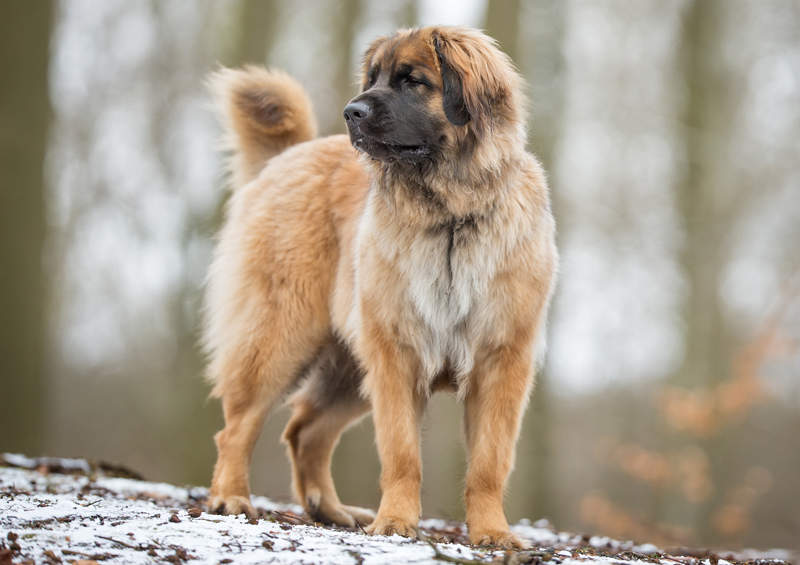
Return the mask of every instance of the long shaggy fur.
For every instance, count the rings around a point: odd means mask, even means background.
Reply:
[[[283,71],[265,69],[252,64],[239,69],[224,68],[211,75],[208,82],[222,116],[225,129],[224,146],[233,154],[229,164],[232,188],[241,187],[251,181],[263,168],[268,160],[290,146],[313,139],[317,134],[317,126],[311,102],[304,88],[294,79]]]
[[[226,427],[215,436],[218,452],[208,505],[217,512],[255,514],[249,499],[249,458],[267,412],[289,390],[293,415],[283,435],[292,465],[294,491],[308,513],[317,520],[346,526],[365,525],[368,533],[414,535],[421,510],[420,421],[430,394],[438,389],[455,392],[464,405],[468,465],[465,493],[468,529],[473,543],[518,547],[522,544],[510,531],[502,507],[503,490],[512,467],[520,423],[533,382],[536,344],[540,343],[558,265],[546,177],[536,158],[525,151],[525,105],[520,76],[491,38],[467,28],[436,27],[402,31],[372,43],[363,60],[361,93],[353,100],[376,108],[373,123],[348,121],[356,151],[346,135],[315,139],[316,126],[307,93],[288,75],[255,67],[219,71],[210,79],[226,124],[234,189],[209,273],[204,338],[214,396],[221,397]],[[342,432],[371,410],[374,418],[383,496],[377,514],[340,503],[330,471],[332,454]],[[407,83],[412,71],[421,77]]]

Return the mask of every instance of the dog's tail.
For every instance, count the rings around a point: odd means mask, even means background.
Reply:
[[[245,185],[257,176],[269,159],[291,146],[315,138],[317,127],[310,99],[303,87],[286,73],[251,65],[238,69],[224,68],[212,74],[208,82],[222,116],[225,133],[223,140],[226,149],[231,150],[231,158],[228,164],[234,189]]]

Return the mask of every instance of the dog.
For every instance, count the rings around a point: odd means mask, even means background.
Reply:
[[[255,514],[249,498],[249,459],[267,412],[287,393],[293,413],[283,435],[293,470],[293,488],[299,501],[314,520],[351,527],[365,523],[369,534],[415,536],[421,512],[420,422],[429,396],[436,390],[452,390],[464,405],[468,467],[465,490],[466,520],[472,543],[517,548],[524,545],[510,530],[503,508],[504,488],[513,463],[521,419],[532,387],[558,261],[546,176],[536,157],[526,152],[525,102],[521,78],[493,39],[471,28],[443,26],[404,30],[372,42],[363,57],[360,92],[343,110],[349,134],[318,139],[310,100],[301,86],[286,74],[254,66],[216,71],[210,80],[227,130],[233,191],[209,273],[205,305],[204,346],[208,353],[212,396],[221,398],[226,425],[215,437],[218,455],[207,505],[215,512]],[[332,454],[342,432],[372,410],[380,459],[382,497],[377,513],[340,503],[330,472]]]

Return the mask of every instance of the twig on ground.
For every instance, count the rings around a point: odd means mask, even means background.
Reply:
[[[141,546],[135,546],[118,540],[107,536],[97,535],[96,537],[107,540],[127,548],[138,550],[142,550]]]
[[[270,512],[275,515],[287,521],[298,523],[303,525],[314,526],[315,524],[298,516],[276,510],[271,510]]]
[[[469,559],[451,556],[446,554],[441,551],[433,540],[420,532],[420,540],[425,542],[430,545],[434,552],[434,559],[440,561],[459,564],[460,565],[486,565],[487,562],[483,560]]]
[[[363,534],[368,535],[366,531],[360,522],[361,521],[355,520],[354,520],[356,524],[360,530]]]

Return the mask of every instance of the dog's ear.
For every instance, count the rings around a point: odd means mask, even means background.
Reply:
[[[443,86],[443,102],[445,114],[449,121],[456,125],[465,125],[471,122],[473,127],[480,129],[494,121],[516,121],[522,118],[522,101],[516,93],[520,92],[521,80],[508,56],[499,49],[495,41],[478,30],[458,27],[438,27],[432,33],[433,46],[440,68]]]
[[[433,37],[433,42],[434,48],[440,68],[441,78],[443,86],[443,91],[442,95],[444,112],[449,121],[455,125],[462,126],[469,122],[471,118],[466,106],[464,98],[462,79],[458,72],[452,67],[445,54],[446,49],[443,44],[440,34],[435,33]]]

